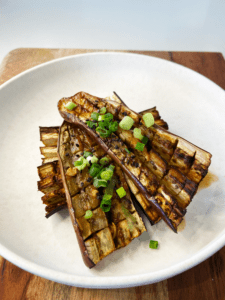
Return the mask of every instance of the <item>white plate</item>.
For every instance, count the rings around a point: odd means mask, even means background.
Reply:
[[[225,141],[224,137],[225,127],[225,93],[220,87],[204,77],[182,66],[163,60],[142,55],[115,53],[95,53],[84,55],[77,55],[49,62],[22,73],[1,86],[0,91],[1,106],[0,117],[0,170],[1,198],[0,221],[0,254],[11,262],[30,272],[57,282],[83,287],[102,288],[131,287],[159,281],[184,271],[199,263],[213,254],[225,244],[225,207],[224,203],[225,177],[224,157]],[[70,96],[82,90],[101,97],[110,95],[115,90],[132,109],[139,111],[156,105],[164,119],[169,123],[171,131],[207,150],[213,154],[210,172],[219,178],[207,188],[199,191],[190,205],[186,217],[186,227],[176,235],[161,222],[152,228],[144,217],[148,231],[125,248],[117,251],[106,258],[94,268],[90,270],[84,266],[67,210],[46,220],[44,216],[44,207],[41,201],[42,194],[37,191],[37,166],[41,164],[39,149],[39,126],[59,126],[62,120],[57,110],[57,101],[64,96]],[[150,238],[159,241],[159,250],[151,250],[148,246]]]

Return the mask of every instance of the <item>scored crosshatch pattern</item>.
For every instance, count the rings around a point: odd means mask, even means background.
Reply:
[[[47,205],[45,209],[47,213],[46,216],[47,218],[56,212],[67,207],[65,195],[65,191],[62,189],[62,184],[59,167],[58,161],[58,157],[55,150],[57,146],[59,131],[59,127],[39,127],[40,131],[40,140],[44,145],[44,147],[40,147],[41,153],[44,157],[42,157],[42,165],[38,167],[38,173],[41,180],[40,180],[38,188],[47,195],[42,197],[43,203]],[[168,124],[161,118],[159,113],[155,107],[154,107],[143,112],[144,113],[151,112],[154,117],[156,124],[168,130]],[[57,182],[58,188],[51,191],[52,185],[56,184],[55,179]],[[73,142],[73,149],[76,144],[80,142],[80,138],[77,134],[77,142]],[[126,178],[129,183],[130,189],[133,183],[129,182],[129,178]],[[141,198],[144,197],[139,193],[140,194],[135,196]],[[91,139],[88,139],[89,143],[91,142]],[[144,199],[139,201],[145,202]],[[115,100],[120,101],[116,97]],[[49,179],[53,179],[49,182],[48,181]],[[45,176],[48,178],[44,180]],[[49,174],[53,176],[49,177]],[[71,137],[73,134],[71,132]],[[133,190],[136,188],[134,186]],[[79,131],[79,129],[76,130]],[[44,187],[41,186],[44,185]]]
[[[133,239],[137,237],[146,230],[144,225],[140,217],[133,206],[128,187],[123,174],[118,166],[115,167],[116,184],[116,188],[123,187],[126,191],[126,197],[120,199],[114,190],[111,209],[109,213],[104,213],[99,207],[101,198],[101,194],[93,185],[93,178],[90,176],[87,168],[82,171],[77,170],[74,174],[73,163],[81,157],[84,151],[90,151],[99,159],[105,156],[105,152],[86,134],[76,127],[66,123],[61,126],[61,141],[60,154],[66,176],[66,181],[72,200],[72,205],[74,212],[75,218],[84,241],[90,258],[95,264],[100,260],[112,252],[129,244]],[[40,128],[41,139],[48,146],[51,142],[52,158],[56,161],[45,163],[37,168],[41,179],[39,183],[39,190],[44,192],[49,191],[42,198],[43,203],[47,205],[45,211],[53,213],[65,207],[65,191],[61,187],[54,184],[44,185],[48,178],[52,181],[51,179],[56,177],[56,170],[58,170],[58,159],[55,155],[53,135],[55,128]],[[84,217],[86,210],[91,210],[94,215],[88,220]],[[126,216],[123,211],[122,207],[128,210],[131,216]],[[130,218],[135,221],[131,227],[129,221]],[[54,135],[55,140],[58,135]],[[46,151],[41,153],[48,153]]]
[[[73,169],[73,164],[83,155],[84,151],[90,152],[99,159],[107,156],[105,152],[85,133],[80,130],[75,126],[64,122],[60,129],[58,145],[58,150],[61,164],[63,168],[61,171],[63,178],[65,175],[64,183],[67,185],[69,193],[66,192],[67,202],[72,221],[79,240],[80,235],[83,239],[86,249],[80,251],[87,251],[89,259],[95,264],[116,249],[123,247],[130,243],[133,239],[139,236],[146,230],[141,218],[137,213],[132,203],[130,193],[123,174],[119,168],[115,168],[116,185],[112,197],[112,205],[111,210],[107,213],[103,212],[99,206],[104,192],[102,189],[97,190],[92,186],[89,192],[89,198],[91,193],[96,200],[88,202],[86,197],[73,197],[78,191],[73,189],[79,188],[82,194],[83,188],[93,184],[93,179],[90,175],[87,167],[80,171],[74,176],[67,175],[67,171]],[[121,206],[123,204],[132,214],[136,220],[135,226],[130,231],[127,225],[126,217],[123,213]],[[122,186],[126,192],[126,196],[120,199],[115,190]],[[93,216],[88,220],[83,217],[86,210],[92,210]],[[78,211],[78,207],[85,208]],[[92,267],[87,263],[88,267]],[[108,162],[111,163],[111,158]],[[78,225],[79,230],[76,229]],[[80,213],[78,218],[78,212]]]
[[[60,112],[65,118],[70,118],[73,114],[81,121],[85,122],[91,118],[91,113],[96,112],[102,107],[106,107],[107,111],[113,115],[116,120],[120,121],[126,116],[130,116],[134,121],[134,126],[140,128],[143,135],[148,137],[149,141],[143,151],[135,150],[135,146],[139,140],[133,136],[133,132],[119,128],[116,133],[118,139],[114,137],[102,138],[107,146],[126,167],[141,183],[145,187],[149,194],[155,198],[171,221],[176,229],[181,222],[186,211],[186,208],[196,193],[199,182],[206,176],[211,160],[211,154],[203,150],[181,138],[176,136],[156,125],[147,129],[143,123],[140,115],[129,109],[126,105],[93,96],[84,92],[80,92],[71,97],[61,99],[58,105]],[[137,199],[148,216],[154,224],[160,219],[151,205],[144,197],[138,197]],[[65,104],[72,101],[78,106],[72,111],[67,111]],[[135,152],[133,153],[128,153],[124,150],[127,148]],[[139,189],[134,190],[133,184],[133,192],[136,196]]]

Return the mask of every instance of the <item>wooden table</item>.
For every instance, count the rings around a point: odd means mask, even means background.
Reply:
[[[29,299],[41,300],[46,299],[66,300],[71,299],[87,300],[92,299],[123,300],[121,299],[138,300],[140,299],[157,300],[161,299],[166,300],[185,300],[189,299],[194,300],[220,300],[225,299],[225,246],[214,255],[199,265],[181,274],[167,280],[154,284],[138,287],[113,290],[102,290],[79,288],[68,286],[50,281],[31,274],[19,268],[0,256],[0,300]],[[157,57],[176,62],[198,72],[207,77],[225,89],[225,61],[220,53],[173,52],[133,51],[120,51],[124,52],[139,53]],[[9,53],[5,58],[0,66],[0,85],[12,77],[27,69],[50,60],[65,56],[83,53],[95,52],[100,50],[69,49],[16,49]]]

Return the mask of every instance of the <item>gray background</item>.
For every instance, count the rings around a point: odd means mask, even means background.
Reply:
[[[25,47],[72,48],[115,49],[146,50],[203,51],[213,51],[222,52],[225,57],[225,0],[135,0],[94,0],[73,0],[66,1],[54,0],[27,0],[13,1],[0,0],[0,61],[10,51],[16,48]]]

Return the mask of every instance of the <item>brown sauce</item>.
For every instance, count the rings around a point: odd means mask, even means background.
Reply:
[[[219,180],[218,176],[210,172],[208,172],[204,179],[202,181],[199,185],[198,190],[199,191],[203,189],[208,188],[210,185]]]
[[[210,185],[219,180],[218,176],[210,172],[208,172],[208,173],[204,179],[203,179],[198,188],[198,192],[199,191],[203,189],[208,188]],[[185,217],[179,225],[177,229],[177,232],[180,232],[184,230],[186,226],[186,222]]]
[[[177,228],[177,232],[180,232],[184,230],[186,226],[186,221],[184,217],[182,221]]]

